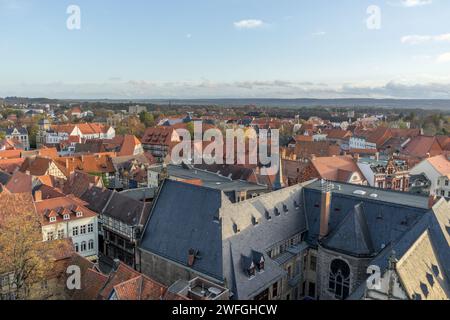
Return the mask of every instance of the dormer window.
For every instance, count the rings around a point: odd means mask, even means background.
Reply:
[[[80,211],[79,210],[76,214],[76,217],[79,218],[83,216],[83,213]]]
[[[65,214],[63,217],[64,220],[70,220],[70,215],[69,214]]]
[[[283,205],[283,211],[286,213],[290,212],[289,211],[288,206],[284,204]]]
[[[250,278],[251,278],[255,277],[256,273],[256,268],[254,264],[253,265],[253,262],[248,270],[248,274]]]
[[[56,222],[56,217],[50,217],[50,219],[49,219],[51,223]]]
[[[264,259],[262,259],[259,264],[259,268],[258,266],[260,272],[264,271],[265,263]]]
[[[259,223],[257,219],[253,216],[252,215],[251,221],[252,219],[252,224],[255,226],[257,226]]]
[[[294,206],[296,210],[299,210],[300,208],[300,206],[298,202],[296,201],[294,201]]]
[[[270,221],[272,218],[269,212],[269,210],[268,212],[266,209],[265,214],[266,219]]]
[[[280,216],[280,212],[278,208],[276,208],[275,206],[274,211],[275,216]]]

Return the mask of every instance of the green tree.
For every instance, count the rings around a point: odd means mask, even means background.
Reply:
[[[155,125],[155,121],[154,116],[150,113],[146,111],[144,111],[139,114],[139,118],[141,122],[142,123],[144,124],[146,128],[151,127]]]

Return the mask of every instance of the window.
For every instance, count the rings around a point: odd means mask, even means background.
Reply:
[[[248,274],[250,278],[251,278],[255,277],[256,271],[255,264],[254,266],[253,262],[248,270]]]
[[[329,285],[329,291],[334,293],[335,297],[342,300],[346,299],[349,295],[350,283],[350,268],[348,264],[342,260],[338,259],[333,260],[330,266]]]
[[[86,234],[86,225],[84,225],[80,227],[80,234]]]
[[[54,232],[48,232],[47,235],[47,241],[51,241],[54,240]]]
[[[53,223],[51,222],[56,222],[56,217],[50,217],[50,222]]]
[[[65,214],[63,218],[65,220],[70,220],[70,216],[71,215]]]
[[[83,252],[87,250],[87,244],[84,240],[81,244],[81,252]]]
[[[78,225],[77,227],[73,227],[73,236],[78,236],[79,232],[79,230]]]
[[[317,257],[315,256],[311,256],[310,261],[310,270],[312,271],[316,271],[317,265]]]
[[[316,294],[316,286],[314,282],[309,282],[308,291],[308,296],[312,298],[315,298]]]
[[[264,301],[269,300],[269,289],[267,289],[265,290],[256,296],[255,296],[254,300],[260,301]]]
[[[88,224],[88,233],[90,233],[94,232],[94,224]]]
[[[272,296],[277,297],[278,295],[278,282],[276,282],[273,284],[272,291]]]
[[[445,186],[449,186],[449,180],[445,180]]]
[[[88,250],[93,250],[94,248],[94,240],[90,239],[92,240],[89,240],[88,246]]]
[[[290,266],[288,266],[287,270],[288,276],[289,281],[292,277],[292,267]]]
[[[74,246],[76,252],[78,253],[79,251],[79,244],[77,243],[75,243]]]
[[[76,213],[77,218],[84,216],[82,215],[84,214],[80,211]]]
[[[9,276],[3,276],[5,277],[1,278],[0,285],[1,287],[5,287],[9,285]]]
[[[62,230],[58,230],[58,239],[64,239],[65,237],[65,233],[64,229],[60,229]]]

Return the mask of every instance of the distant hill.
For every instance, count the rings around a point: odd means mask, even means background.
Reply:
[[[99,102],[103,103],[142,104],[173,105],[200,105],[231,106],[249,106],[272,107],[288,108],[305,107],[359,108],[371,108],[369,107],[380,108],[411,109],[440,110],[450,111],[450,100],[426,99],[171,99],[173,100],[165,99],[100,99],[90,100],[84,99],[74,100],[76,99],[66,100],[39,98],[13,97],[5,97],[4,102],[8,104],[31,104],[35,103],[46,104],[54,104],[58,103],[65,104],[70,103]]]

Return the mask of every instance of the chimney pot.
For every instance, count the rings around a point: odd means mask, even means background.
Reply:
[[[328,191],[322,193],[321,205],[320,222],[320,229],[319,240],[323,238],[328,235],[329,231],[330,208],[331,202],[331,193],[332,192]]]
[[[35,192],[35,202],[41,202],[42,200],[42,191],[39,190]]]

